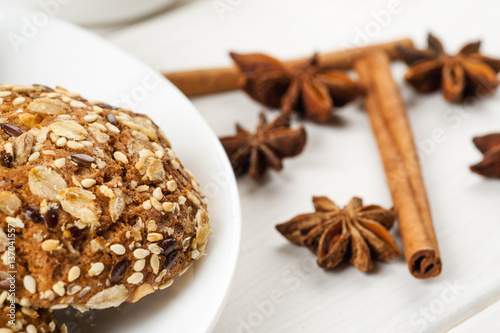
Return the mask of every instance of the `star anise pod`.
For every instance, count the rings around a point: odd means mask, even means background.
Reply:
[[[466,44],[455,56],[446,54],[442,44],[434,35],[428,34],[428,48],[424,50],[419,50],[413,47],[397,47],[402,58],[409,66],[404,78],[419,92],[424,93],[432,92],[441,88],[445,99],[451,102],[462,102],[468,97],[482,96],[492,93],[499,84],[497,74],[500,70],[500,60],[485,56],[480,53],[480,41]]]
[[[372,269],[374,259],[387,261],[402,254],[388,231],[394,223],[395,215],[393,210],[387,210],[375,205],[363,206],[361,198],[353,197],[348,205],[341,209],[332,201],[326,197],[321,197],[313,197],[313,201],[316,212],[308,214],[299,215],[287,222],[276,226],[277,230],[291,242],[308,247],[318,257],[317,262],[319,266],[328,269],[332,269],[344,261],[349,260],[355,267],[364,272]]]
[[[304,148],[306,141],[306,133],[303,125],[296,129],[290,129],[289,118],[290,116],[288,112],[283,112],[271,122],[268,123],[263,113],[260,114],[259,123],[254,134],[238,124],[236,126],[236,134],[233,136],[224,137],[220,139],[223,146],[231,162],[234,171],[237,176],[248,172],[251,177],[257,180],[261,178],[265,173],[269,166],[279,172],[282,168],[282,159],[286,157],[290,157],[298,155]]]
[[[298,112],[313,121],[322,123],[330,120],[334,106],[341,106],[353,100],[364,91],[361,85],[353,80],[342,71],[328,68],[322,68],[318,63],[318,57],[315,55],[302,63],[295,65],[289,65],[269,56],[262,54],[251,54],[245,55],[230,53],[236,65],[241,71],[239,82],[240,87],[251,97],[257,101],[269,107]]]
[[[473,140],[474,143],[484,156],[482,161],[470,167],[471,171],[482,175],[488,177],[500,178],[500,133],[496,133],[477,137],[476,136]]]

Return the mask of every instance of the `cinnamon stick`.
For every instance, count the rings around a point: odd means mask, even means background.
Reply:
[[[161,73],[187,96],[193,96],[234,90],[238,88],[238,83],[239,71],[235,66],[231,67],[195,70]],[[410,39],[402,39],[396,41],[385,43],[327,53],[323,54],[319,54],[319,63],[325,67],[335,67],[341,69],[348,69],[352,67],[355,60],[365,55],[378,50],[386,52],[389,57],[393,59],[398,57],[397,46],[411,47],[413,44]],[[287,65],[293,65],[304,61],[308,58],[302,58],[285,62]]]
[[[381,52],[375,52],[356,61],[355,68],[368,91],[365,101],[365,107],[370,119],[371,125],[381,154],[388,183],[395,207],[398,213],[399,223],[406,259],[411,273],[418,278],[426,278],[439,275],[442,267],[437,241],[434,230],[429,205],[413,138],[404,103],[400,95],[399,90],[391,74],[389,57]]]

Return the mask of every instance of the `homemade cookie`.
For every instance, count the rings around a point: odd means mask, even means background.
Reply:
[[[0,287],[10,271],[16,271],[16,297],[27,299],[34,307],[59,308],[71,305],[83,311],[89,308],[99,309],[118,306],[125,301],[134,302],[146,295],[169,286],[174,276],[181,274],[203,255],[210,229],[205,200],[194,177],[178,160],[163,132],[146,116],[104,104],[91,102],[62,88],[51,89],[40,85],[1,85],[0,90],[0,246]]]
[[[68,333],[65,325],[59,326],[55,317],[51,310],[41,308],[33,309],[28,306],[22,306],[18,304],[14,304],[10,308],[10,303],[4,305],[0,314],[0,333],[13,333],[17,332],[36,333]]]

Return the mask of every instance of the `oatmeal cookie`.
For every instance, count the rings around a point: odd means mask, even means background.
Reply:
[[[35,333],[68,333],[67,329],[65,325],[59,326],[55,317],[51,310],[40,308],[34,309],[29,306],[22,306],[18,304],[11,304],[7,301],[2,307],[0,315],[0,333],[14,333],[18,332]],[[0,300],[2,297],[0,294]]]
[[[7,271],[16,270],[17,297],[26,299],[35,307],[54,309],[71,305],[81,310],[114,307],[126,301],[134,302],[146,295],[170,285],[174,276],[181,274],[203,255],[210,230],[205,198],[200,191],[198,182],[176,157],[166,136],[147,116],[105,104],[89,101],[60,87],[53,89],[39,85],[0,85],[0,281]],[[9,255],[9,244],[15,251],[15,256]]]

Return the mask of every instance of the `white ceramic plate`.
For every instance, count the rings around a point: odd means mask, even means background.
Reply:
[[[204,257],[182,276],[175,279],[171,287],[147,297],[135,304],[125,305],[120,308],[83,314],[80,318],[68,317],[66,313],[59,314],[67,321],[71,332],[113,333],[178,331],[187,332],[206,332],[211,330],[224,304],[237,262],[240,238],[240,212],[238,194],[234,177],[224,151],[217,138],[190,102],[171,84],[146,66],[92,34],[66,23],[51,19],[44,21],[42,17],[0,4],[0,81],[12,83],[38,83],[50,86],[61,85],[72,91],[79,92],[87,98],[101,100],[117,105],[127,106],[135,111],[148,114],[164,129],[180,159],[197,177],[209,200],[209,209],[213,230],[207,249],[208,256]]]

